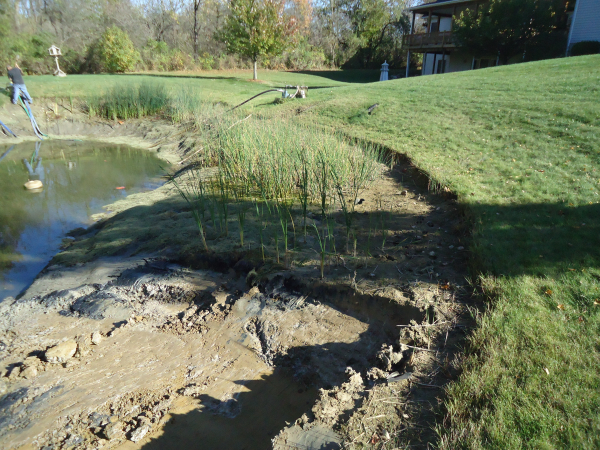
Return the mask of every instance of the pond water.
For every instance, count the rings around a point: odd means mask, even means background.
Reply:
[[[89,226],[92,222],[89,216],[101,211],[103,206],[132,193],[155,189],[163,182],[161,178],[163,162],[150,152],[129,147],[87,142],[63,141],[45,141],[18,144],[12,147],[0,145],[0,302],[9,296],[16,296],[32,282],[36,276],[59,250],[66,233],[74,228]],[[44,184],[41,189],[28,190],[23,185],[30,180],[39,180]]]

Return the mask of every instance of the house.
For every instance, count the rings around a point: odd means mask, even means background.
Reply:
[[[457,47],[452,35],[453,21],[465,10],[477,11],[487,0],[438,0],[409,8],[412,13],[411,30],[410,34],[404,36],[403,45],[408,50],[407,59],[409,63],[412,54],[419,53],[423,54],[422,75],[446,73],[496,66],[500,63],[497,55],[489,55],[485,57],[476,57],[465,50]],[[587,30],[580,35],[598,34],[599,27],[595,26],[594,21],[598,19],[598,12],[600,0],[579,0],[582,10],[594,9],[595,15],[588,11],[581,29]],[[573,31],[574,36],[580,36]],[[407,64],[407,78],[409,64]]]
[[[598,23],[600,19],[600,0],[578,0],[574,10],[568,39],[567,52],[569,52],[573,44],[584,41],[600,41],[600,27]]]

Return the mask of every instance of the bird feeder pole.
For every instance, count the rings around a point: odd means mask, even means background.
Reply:
[[[67,75],[59,68],[58,56],[62,56],[61,49],[54,45],[52,45],[48,50],[50,56],[54,56],[56,64],[56,69],[53,76],[64,77]]]

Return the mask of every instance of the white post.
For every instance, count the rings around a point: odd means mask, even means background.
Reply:
[[[388,65],[386,60],[382,65],[381,70],[380,81],[387,81],[388,79],[388,73],[389,63]]]

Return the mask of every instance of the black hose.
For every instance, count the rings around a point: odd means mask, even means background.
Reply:
[[[229,112],[241,106],[259,96],[270,92],[284,92],[280,89],[271,89],[266,91],[265,91],[258,94],[241,103],[234,107],[226,111],[227,112]]]

